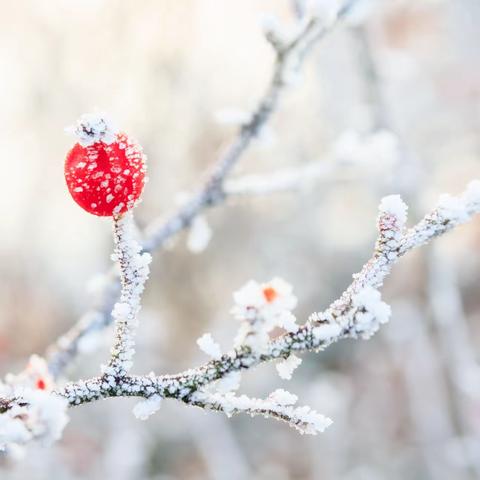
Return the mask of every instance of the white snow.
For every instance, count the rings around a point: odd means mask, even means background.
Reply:
[[[241,371],[234,371],[226,375],[220,380],[216,384],[216,390],[221,393],[225,393],[237,390],[239,388],[241,379]]]
[[[313,334],[318,341],[324,342],[329,341],[336,338],[342,332],[341,326],[337,323],[324,323],[326,324],[321,324],[313,329]]]
[[[277,389],[269,395],[269,399],[280,405],[293,405],[297,402],[298,398],[297,396],[285,390],[281,389]]]
[[[211,333],[206,333],[199,338],[198,338],[196,342],[202,351],[211,357],[215,359],[219,359],[222,354],[220,347],[214,340]]]
[[[87,147],[101,141],[106,144],[112,144],[116,139],[116,134],[117,132],[106,114],[101,112],[82,114],[75,126],[67,127],[65,130],[69,133],[74,134],[77,138],[79,142],[83,147]]]
[[[144,400],[137,403],[133,409],[133,413],[136,418],[141,420],[145,420],[149,417],[155,413],[160,409],[162,401],[162,397],[159,395],[153,395],[148,398]]]
[[[285,380],[291,380],[294,370],[303,362],[300,358],[293,354],[291,354],[288,358],[276,364],[276,368],[280,377]]]
[[[407,214],[408,208],[399,195],[390,195],[382,198],[379,208],[380,212],[392,215],[397,219],[400,228],[404,226],[406,222],[407,218]]]
[[[470,216],[466,208],[466,205],[462,198],[452,196],[447,194],[444,194],[440,196],[437,206],[438,211],[441,216],[446,219],[453,222],[458,223],[462,223],[468,220]]]
[[[378,330],[380,324],[388,322],[391,314],[391,310],[390,306],[381,300],[381,295],[379,291],[370,286],[366,286],[358,293],[352,296],[352,304],[357,310],[354,319],[355,324],[354,325],[355,329],[363,338],[368,339]]]
[[[220,409],[229,417],[235,413],[242,412],[252,415],[261,415],[267,417],[279,418],[285,421],[291,426],[303,434],[316,434],[325,430],[333,421],[313,410],[308,406],[296,407],[291,406],[296,402],[296,396],[283,390],[277,390],[266,399],[251,398],[245,395],[237,396],[232,393],[223,394],[217,393],[212,394],[202,391],[198,391],[193,395],[193,399],[202,403],[208,406],[213,406]]]

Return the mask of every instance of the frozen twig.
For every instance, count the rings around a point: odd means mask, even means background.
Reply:
[[[138,322],[137,316],[141,306],[141,298],[149,272],[148,266],[151,260],[150,253],[141,253],[141,247],[134,237],[133,213],[129,212],[120,217],[116,217],[113,221],[115,250],[112,259],[118,263],[120,268],[121,290],[120,298],[113,308],[112,316],[115,320],[115,342],[111,352],[111,359],[104,372],[115,377],[124,376],[131,367],[134,353],[134,335]]]
[[[293,407],[294,396],[285,392],[271,395],[266,401],[233,394],[231,389],[223,393],[217,386],[219,381],[265,362],[288,359],[292,355],[309,351],[320,351],[342,338],[369,338],[389,317],[390,307],[381,301],[378,288],[401,256],[440,235],[469,220],[480,211],[480,181],[471,183],[463,194],[456,197],[442,196],[437,206],[411,229],[405,229],[407,207],[397,195],[386,197],[381,201],[378,222],[379,233],[373,256],[353,279],[352,284],[325,311],[313,314],[304,325],[297,327],[290,312],[294,307],[296,300],[287,284],[277,279],[267,284],[250,283],[235,295],[236,305],[232,313],[248,328],[238,338],[234,350],[219,356],[215,350],[215,358],[202,366],[173,375],[160,375],[133,376],[125,374],[115,377],[106,375],[70,383],[53,391],[54,395],[64,397],[71,407],[103,398],[119,396],[132,396],[150,399],[148,405],[140,408],[142,415],[155,411],[163,398],[174,398],[188,405],[223,411],[227,414],[240,413],[269,416],[283,420],[305,433],[315,433],[328,426],[329,420],[306,407]],[[20,405],[28,410],[29,401],[19,392],[13,396],[0,395],[0,404],[4,414],[9,415]],[[272,326],[281,326],[287,332],[271,340],[268,335]]]
[[[337,13],[335,20],[324,24],[321,18],[314,17],[300,21],[297,33],[282,45],[274,45],[275,61],[269,84],[266,91],[251,114],[248,121],[241,126],[236,136],[220,157],[218,158],[200,189],[178,210],[168,217],[155,219],[146,228],[143,236],[142,247],[144,251],[151,252],[165,245],[168,240],[181,231],[189,227],[197,216],[207,209],[222,203],[226,197],[224,186],[225,180],[252,143],[269,121],[272,115],[276,111],[291,78],[291,74],[300,68],[307,54],[317,42],[327,34],[339,20],[343,19],[348,13],[355,0],[348,0]],[[119,291],[116,276],[109,272],[105,284],[103,297],[99,307],[94,307],[82,317],[81,323],[75,325],[55,343],[47,349],[47,358],[52,374],[58,376],[77,354],[79,342],[91,332],[97,331],[110,323],[112,319],[110,313]]]
[[[319,432],[323,432],[333,421],[323,415],[316,412],[307,406],[299,407],[294,406],[297,400],[296,396],[281,390],[277,390],[271,394],[270,398],[264,399],[249,398],[245,395],[237,396],[232,393],[222,394],[218,393],[208,394],[201,392],[194,394],[191,399],[190,404],[205,409],[224,412],[228,416],[240,413],[245,413],[251,416],[262,416],[266,418],[271,418],[285,422],[290,426],[296,429],[301,433],[312,434]]]

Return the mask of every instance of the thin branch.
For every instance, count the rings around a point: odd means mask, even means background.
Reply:
[[[141,253],[141,248],[134,238],[134,229],[132,213],[128,212],[122,216],[114,218],[113,223],[115,248],[112,259],[118,262],[120,268],[121,292],[119,301],[115,305],[111,316],[115,319],[115,342],[111,352],[111,357],[108,367],[103,370],[113,376],[125,376],[131,366],[134,353],[134,336],[138,321],[137,316],[141,306],[141,298],[149,272],[148,264],[152,261],[149,253]]]
[[[173,375],[123,376],[120,380],[108,375],[70,383],[57,390],[56,394],[66,398],[71,407],[103,398],[122,396],[149,397],[156,396],[176,399],[188,405],[202,406],[216,410],[221,409],[217,401],[207,401],[204,392],[206,387],[232,373],[250,369],[262,363],[287,358],[294,353],[322,350],[338,340],[346,338],[369,338],[388,317],[388,307],[375,296],[375,288],[381,285],[395,263],[408,252],[468,221],[480,211],[480,182],[473,182],[460,197],[442,196],[438,205],[415,226],[405,231],[406,207],[397,196],[386,197],[381,203],[378,223],[379,234],[373,256],[365,265],[342,295],[323,312],[312,315],[306,323],[293,332],[287,333],[271,341],[260,351],[243,344],[228,353],[199,367]],[[278,416],[260,407],[256,411],[246,408],[245,413]],[[1,404],[7,409],[11,408],[17,400],[3,399]],[[233,413],[241,412],[241,408],[234,407]]]
[[[191,225],[194,219],[206,209],[221,204],[226,198],[224,187],[225,180],[277,109],[283,94],[288,84],[288,74],[293,70],[300,68],[307,54],[319,40],[325,36],[337,23],[347,15],[355,0],[349,0],[339,12],[336,21],[327,26],[323,25],[320,19],[314,18],[302,23],[297,35],[282,47],[275,47],[275,62],[268,88],[251,115],[249,121],[240,128],[236,137],[216,162],[207,177],[203,185],[191,199],[169,217],[155,219],[145,229],[142,247],[145,252],[151,252],[164,246],[169,239]],[[93,308],[83,316],[79,324],[75,325],[47,349],[46,355],[52,376],[58,377],[77,354],[79,342],[89,334],[110,325],[112,319],[110,314],[119,291],[116,275],[109,271],[100,304]]]

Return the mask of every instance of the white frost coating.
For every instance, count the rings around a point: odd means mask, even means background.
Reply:
[[[108,366],[115,371],[113,375],[124,376],[132,366],[132,359],[135,352],[134,347],[134,339],[135,329],[138,323],[137,317],[141,307],[141,297],[144,289],[144,285],[149,275],[149,265],[152,256],[148,253],[142,253],[140,245],[135,239],[135,230],[131,211],[126,213],[123,217],[114,219],[114,235],[115,247],[112,260],[117,261],[120,267],[122,288],[120,298],[113,308],[112,315],[115,320],[115,343],[111,350],[112,356]]]
[[[439,213],[444,219],[452,221],[456,223],[462,223],[467,221],[470,217],[470,216],[466,208],[466,204],[463,197],[456,197],[446,194],[440,196],[437,207]]]
[[[222,354],[219,344],[215,342],[211,334],[212,333],[206,333],[199,338],[198,338],[196,342],[200,349],[209,356],[215,359],[219,359]]]
[[[236,413],[244,412],[252,416],[259,415],[266,417],[271,417],[286,422],[292,427],[296,429],[302,434],[310,434],[314,435],[325,430],[332,422],[330,419],[306,406],[298,407],[293,407],[292,403],[297,400],[295,396],[284,391],[276,391],[266,399],[251,398],[245,395],[237,396],[232,393],[228,393],[224,395],[217,393],[212,394],[201,391],[193,394],[193,401],[198,402],[202,407],[222,411],[229,417]]]
[[[0,389],[4,395],[10,389],[10,395],[19,397],[25,405],[19,406],[18,404],[0,415],[0,449],[4,449],[7,445],[12,444],[20,445],[32,440],[39,440],[44,444],[48,445],[59,439],[68,420],[66,412],[68,405],[67,399],[42,390],[35,390],[31,388],[16,386],[13,390],[6,385],[0,385]]]
[[[277,389],[269,395],[269,399],[280,405],[293,405],[297,402],[298,398],[297,396],[285,390],[281,389]]]
[[[220,380],[216,384],[216,390],[221,393],[226,393],[230,392],[235,391],[239,388],[241,380],[241,371],[234,371],[226,375]]]
[[[288,332],[294,333],[298,331],[299,327],[296,322],[296,318],[290,311],[286,310],[283,313],[278,316],[277,321],[277,326],[278,326],[284,329]]]
[[[327,342],[334,339],[339,336],[342,330],[340,325],[336,323],[326,323],[314,328],[312,333],[317,340],[321,342]]]
[[[110,144],[115,141],[117,131],[112,124],[107,115],[101,112],[83,114],[79,119],[78,118],[76,125],[68,127],[65,130],[69,133],[73,134],[77,137],[78,141],[83,147],[87,147],[101,141],[106,144]]]
[[[399,195],[390,195],[382,198],[379,208],[380,212],[392,215],[397,218],[398,224],[398,229],[404,226],[407,219],[407,214],[408,208]]]
[[[212,231],[206,220],[204,216],[197,216],[193,222],[189,231],[187,239],[187,248],[193,253],[200,253],[204,251],[207,247],[211,239],[212,235]]]
[[[159,395],[152,395],[152,396],[144,400],[137,403],[132,410],[135,417],[140,420],[146,420],[160,409],[162,401],[162,397]]]
[[[354,328],[364,339],[370,338],[378,329],[380,325],[388,322],[391,314],[391,310],[390,306],[381,300],[381,295],[379,291],[370,286],[366,286],[365,288],[355,295],[352,296],[352,305],[357,308],[354,321],[355,321]]]
[[[276,364],[276,368],[279,375],[282,379],[287,380],[291,380],[294,370],[303,362],[300,358],[293,354],[291,354],[288,358]]]

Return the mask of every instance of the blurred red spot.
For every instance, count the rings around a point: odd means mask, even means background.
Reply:
[[[42,379],[38,379],[36,383],[36,385],[37,389],[44,390],[46,389],[46,382]]]
[[[271,287],[267,287],[263,289],[263,293],[266,300],[269,303],[273,302],[278,295],[275,289]]]

